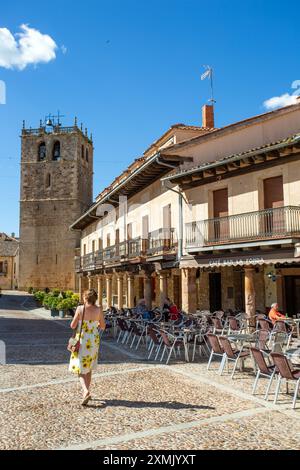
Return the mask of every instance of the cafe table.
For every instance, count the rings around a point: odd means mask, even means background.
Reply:
[[[296,366],[300,366],[300,346],[299,348],[295,348],[287,350],[285,353],[286,357],[289,359],[292,364]]]
[[[300,318],[287,318],[283,320],[291,326],[291,327],[295,326],[296,330],[297,338],[300,338]]]

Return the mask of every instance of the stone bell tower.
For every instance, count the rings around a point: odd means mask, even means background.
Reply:
[[[40,122],[40,127],[36,129],[26,128],[24,123],[22,128],[20,218],[20,289],[35,288],[46,288],[75,289],[74,259],[75,249],[80,246],[80,234],[69,230],[69,226],[91,205],[93,196],[93,146],[92,137],[88,137],[87,130],[83,132],[77,125],[77,119],[72,127],[63,127],[60,122],[60,116],[55,117],[49,116],[45,123]]]

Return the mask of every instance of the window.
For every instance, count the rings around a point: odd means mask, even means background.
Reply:
[[[86,244],[84,244],[83,247],[83,255],[86,255]]]
[[[81,148],[81,158],[84,159],[84,145],[82,145]]]
[[[92,243],[92,253],[96,252],[95,251],[95,240],[93,240]]]
[[[110,234],[107,234],[107,241],[106,246],[109,247],[110,247],[111,240],[110,239]]]
[[[51,185],[51,175],[49,174],[47,174],[46,181],[46,188],[49,188]]]
[[[88,163],[89,159],[89,152],[87,148],[86,150],[86,160]]]
[[[40,144],[38,148],[38,161],[42,161],[46,159],[46,146],[45,142],[44,142],[40,143]]]
[[[100,237],[98,240],[98,250],[102,250],[103,246],[102,240]]]
[[[57,140],[54,144],[53,148],[53,152],[52,159],[55,161],[59,160],[61,156],[60,149],[60,142],[58,141]]]
[[[0,262],[0,274],[4,274],[4,262]]]

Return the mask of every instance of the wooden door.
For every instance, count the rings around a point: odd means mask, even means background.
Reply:
[[[267,235],[271,235],[273,236],[277,234],[280,235],[284,233],[285,229],[285,219],[283,210],[281,209],[284,205],[283,184],[283,180],[282,176],[278,176],[270,178],[264,180],[264,209],[268,210],[264,212],[264,216],[263,225]]]
[[[142,217],[142,253],[146,253],[149,247],[149,216],[147,215]]]
[[[164,247],[165,247],[169,249],[171,245],[171,204],[169,204],[163,207],[163,242]]]
[[[217,190],[213,192],[213,213],[214,219],[213,230],[213,234],[215,241],[220,241],[220,242],[228,240],[229,236],[228,206],[228,188]]]
[[[213,312],[217,311],[222,309],[222,304],[221,283],[221,273],[210,273],[209,276],[209,289],[210,307],[210,311]]]

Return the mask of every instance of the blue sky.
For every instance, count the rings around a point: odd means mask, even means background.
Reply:
[[[0,28],[7,28],[13,36],[20,31],[20,25],[27,24],[52,38],[58,46],[55,60],[28,66],[22,70],[0,67],[0,79],[7,84],[7,104],[0,106],[0,222],[0,231],[18,233],[19,217],[19,195],[20,129],[24,118],[28,126],[36,127],[45,115],[60,110],[65,116],[64,125],[72,124],[75,115],[93,132],[95,148],[94,189],[95,195],[171,125],[178,122],[196,125],[201,125],[201,107],[209,97],[209,82],[199,80],[205,63],[212,65],[215,71],[216,123],[218,127],[265,111],[262,103],[269,98],[292,92],[291,83],[300,78],[299,61],[299,6],[297,1],[257,0],[234,1],[171,0],[122,0],[73,2],[69,0],[45,2],[27,0],[1,3]]]

